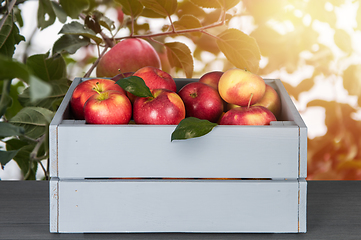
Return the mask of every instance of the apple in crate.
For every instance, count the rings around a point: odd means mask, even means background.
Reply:
[[[223,74],[225,72],[219,71],[214,71],[206,73],[204,75],[203,74],[199,80],[199,82],[201,82],[209,85],[215,89],[218,90],[218,85],[220,78]]]
[[[166,72],[158,68],[150,66],[146,66],[146,67],[141,68],[134,73],[133,76],[136,76],[142,78],[146,85],[149,89],[167,89],[176,92],[177,90],[176,84],[172,76]],[[136,96],[128,92],[127,91],[127,95],[131,101],[133,103],[136,97]]]
[[[176,93],[167,89],[151,89],[152,97],[137,97],[134,102],[133,107],[133,119],[136,124],[143,124],[166,125],[177,125],[181,120],[185,118],[185,107],[183,102],[179,95]]]
[[[218,88],[221,97],[228,103],[243,106],[253,105],[261,99],[265,93],[266,85],[264,81],[261,77],[246,70],[234,68],[226,71],[221,77],[219,81]]]
[[[223,101],[219,95],[218,91],[209,85],[201,82],[191,82],[182,87],[178,93],[182,99],[184,103],[186,110],[186,117],[195,117],[200,119],[204,119],[214,123],[218,121],[223,111]]]
[[[233,108],[225,113],[221,119],[219,123],[221,125],[270,125],[270,122],[274,121],[278,121],[274,115],[271,111],[266,108],[262,106],[250,106],[248,107],[237,107]]]
[[[279,116],[281,108],[281,102],[278,94],[271,86],[267,85],[266,84],[266,88],[264,96],[258,102],[253,105],[256,106],[261,106],[265,107],[271,111],[277,117]]]
[[[123,93],[118,91],[113,90],[109,90],[94,94],[87,100],[84,106],[84,114],[86,122],[92,124],[128,124],[131,118],[132,114],[132,106],[130,101],[127,96]]]
[[[129,38],[121,41],[111,48],[100,60],[97,67],[96,72],[97,77],[113,77],[121,72],[134,72],[143,67],[147,66],[151,66],[159,68],[161,67],[161,63],[158,54],[151,44],[145,40],[138,38]]]
[[[92,79],[82,82],[78,85],[77,85],[72,94],[72,96],[70,102],[71,108],[75,119],[84,119],[84,114],[83,110],[85,102],[93,95],[99,92],[102,92],[108,90],[115,90],[125,94],[125,91],[118,85],[113,80],[96,78],[98,79]]]

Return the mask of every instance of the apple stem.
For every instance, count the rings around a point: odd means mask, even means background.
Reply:
[[[249,109],[250,105],[253,95],[253,94],[252,92],[248,103],[248,107]]]
[[[92,90],[96,91],[99,95],[101,92],[98,87],[99,83],[100,82],[96,82],[96,87],[93,87]]]

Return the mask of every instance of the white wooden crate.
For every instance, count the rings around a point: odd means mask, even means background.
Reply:
[[[50,232],[306,232],[306,222],[307,128],[280,80],[264,80],[277,91],[281,98],[282,109],[280,119],[269,126],[218,126],[205,136],[184,141],[170,141],[171,134],[176,126],[136,125],[91,125],[72,118],[69,103],[72,92],[78,84],[86,79],[77,78],[73,82],[69,90],[50,125]],[[176,79],[178,89],[195,79]],[[249,180],[257,178],[263,180]]]

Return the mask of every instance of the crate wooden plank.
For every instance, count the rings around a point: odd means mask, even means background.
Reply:
[[[166,180],[114,180],[110,181],[82,180],[61,180],[58,184],[57,199],[51,197],[52,201],[58,200],[58,218],[51,220],[50,224],[58,224],[50,229],[53,230],[58,229],[58,232],[298,232],[306,230],[303,226],[304,219],[299,219],[305,216],[305,209],[299,205],[299,198],[305,199],[305,188],[300,186],[297,180],[287,181],[207,180],[190,180],[186,181]]]
[[[170,141],[170,136],[176,126],[151,126],[129,125],[118,126],[90,125],[64,125],[58,127],[58,136],[62,141],[58,143],[58,157],[62,160],[58,162],[59,178],[137,177],[174,177],[247,178],[298,178],[298,163],[299,131],[297,126],[282,127],[276,126],[245,127],[231,126],[219,126],[206,136],[185,141]]]
[[[282,111],[280,122],[273,122],[272,126],[218,126],[209,134],[201,138],[188,140],[184,142],[176,142],[170,143],[170,135],[176,126],[115,125],[110,126],[89,125],[82,121],[74,121],[71,117],[69,102],[75,86],[85,79],[76,78],[65,97],[50,126],[50,176],[66,178],[103,177],[173,177],[197,177],[227,177],[225,167],[230,168],[231,177],[266,178],[291,178],[306,177],[307,173],[307,128],[283,86],[279,80],[265,80],[267,84],[275,88],[281,97]],[[185,79],[176,79],[178,88],[193,80]],[[157,164],[151,164],[148,158],[152,158]],[[167,173],[163,173],[168,168],[174,169]]]

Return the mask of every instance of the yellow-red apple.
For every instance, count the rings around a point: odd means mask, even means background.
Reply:
[[[178,93],[182,99],[184,103],[186,110],[186,117],[197,117],[195,118],[204,119],[216,123],[220,117],[223,111],[223,101],[219,95],[218,91],[209,85],[201,82],[191,82],[182,87]]]
[[[279,116],[281,108],[281,102],[278,94],[271,86],[267,85],[266,84],[266,88],[264,96],[258,102],[253,105],[256,106],[262,106],[267,108],[277,117]]]
[[[252,105],[260,100],[263,96],[265,92],[266,86],[265,82],[261,77],[246,70],[234,68],[226,71],[221,77],[219,81],[218,88],[221,97],[228,103],[229,103],[241,106],[245,106]]]
[[[92,79],[82,82],[78,85],[77,85],[72,94],[72,96],[70,102],[71,107],[73,115],[74,115],[75,119],[84,119],[84,115],[83,108],[85,103],[90,97],[98,92],[102,92],[108,90],[115,90],[120,92],[123,94],[127,93],[118,85],[117,85],[115,81],[107,79],[102,79],[98,78],[96,79]]]
[[[84,106],[84,114],[86,122],[92,124],[128,124],[131,118],[132,114],[132,106],[129,100],[125,94],[118,91],[113,90],[109,90],[94,94],[87,100]]]
[[[136,124],[141,124],[168,125],[177,125],[181,120],[185,118],[185,107],[183,102],[179,95],[176,93],[167,89],[152,89],[151,92],[153,95],[153,97],[137,97],[134,102],[133,107],[133,118]]]
[[[161,67],[160,59],[156,51],[151,44],[146,41],[142,39],[136,38],[129,38],[121,41],[111,48],[100,60],[97,67],[96,72],[97,77],[113,77],[121,72],[134,72],[143,67],[148,66],[152,66],[157,68]]]
[[[215,89],[218,90],[218,85],[220,78],[223,74],[223,72],[221,71],[214,71],[206,73],[204,75],[203,74],[199,80],[199,82],[201,82],[209,85]]]
[[[271,120],[272,121],[277,121],[276,117],[274,115],[271,111],[266,108],[262,106],[252,106],[248,107],[237,107],[230,110],[225,113],[221,119],[219,123],[221,125],[270,125]]]

